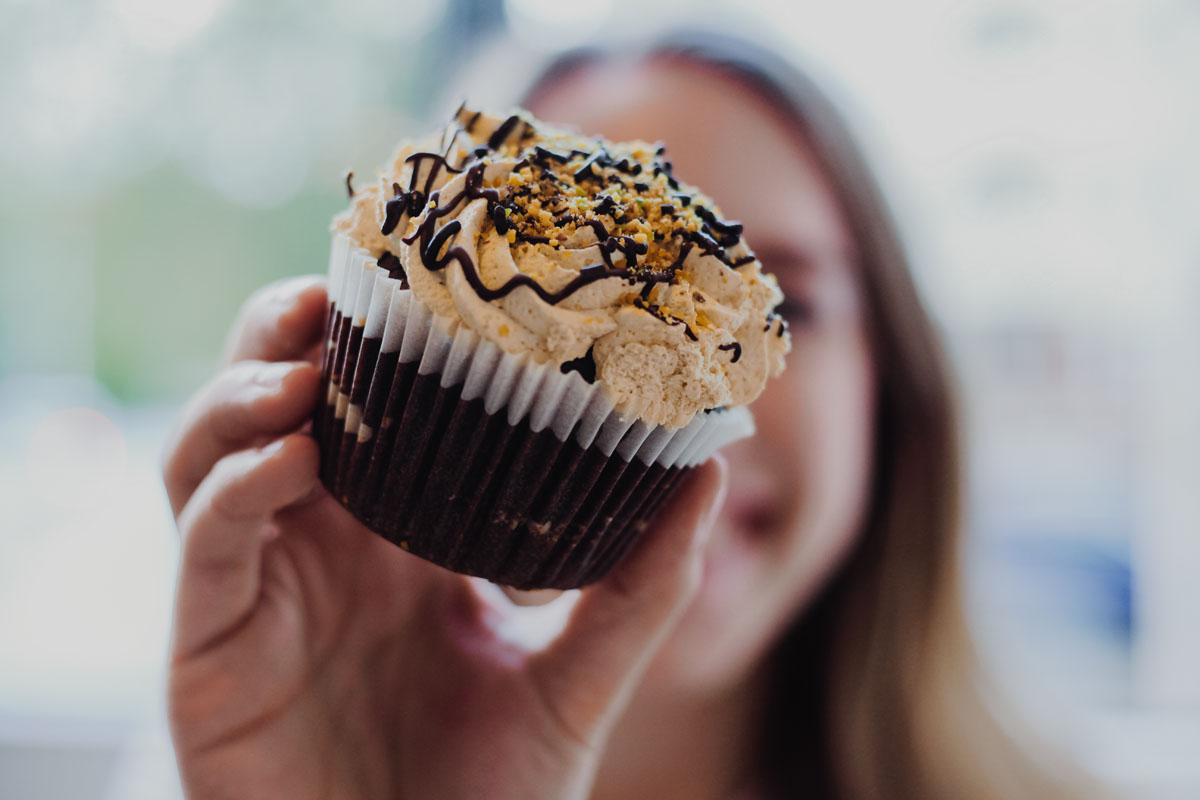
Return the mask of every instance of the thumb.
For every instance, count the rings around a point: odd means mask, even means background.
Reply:
[[[545,698],[569,732],[584,742],[605,729],[624,706],[648,664],[689,603],[701,581],[704,547],[727,488],[727,465],[717,456],[697,468],[630,554],[603,581],[585,590],[564,631],[549,647],[530,658],[531,675],[541,686]]]

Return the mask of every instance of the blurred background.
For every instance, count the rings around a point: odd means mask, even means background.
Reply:
[[[6,798],[158,798],[169,796],[172,765],[161,721],[161,679],[177,547],[156,469],[163,436],[180,402],[213,371],[224,333],[247,293],[277,277],[325,270],[328,218],[345,205],[344,171],[370,174],[405,134],[422,131],[458,101],[440,80],[487,42],[506,36],[504,80],[554,47],[621,30],[632,19],[649,28],[685,18],[729,24],[733,10],[718,2],[499,0],[344,0],[291,5],[271,0],[0,0],[0,795]],[[972,621],[991,667],[1040,726],[1066,742],[1094,770],[1140,798],[1200,798],[1200,283],[1200,2],[1190,0],[910,0],[905,4],[739,1],[736,25],[766,25],[834,83],[861,128],[909,228],[924,290],[954,350],[968,409],[972,493],[968,556]]]

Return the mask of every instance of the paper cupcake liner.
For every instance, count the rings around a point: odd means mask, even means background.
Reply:
[[[727,443],[754,432],[752,419],[745,408],[697,414],[690,424],[672,431],[615,410],[598,383],[506,352],[461,325],[437,317],[368,256],[338,236],[331,254],[330,285],[331,306],[324,364],[328,391],[313,423],[322,453],[321,479],[337,498],[371,529],[412,552],[451,569],[520,588],[573,588],[600,579],[621,559],[675,489],[682,475]]]

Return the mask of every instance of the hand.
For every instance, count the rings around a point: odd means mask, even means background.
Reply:
[[[303,430],[323,389],[315,358],[327,299],[321,282],[305,279],[276,285],[249,301],[231,335],[227,368],[187,407],[165,456],[164,477],[183,541],[169,675],[169,715],[183,784],[190,798],[579,798],[587,796],[607,736],[652,656],[699,584],[702,546],[725,489],[724,466],[715,460],[698,468],[639,545],[606,580],[584,590],[563,633],[541,651],[525,651],[496,638],[489,627],[490,610],[468,580],[406,553],[361,526],[318,483],[318,446]]]

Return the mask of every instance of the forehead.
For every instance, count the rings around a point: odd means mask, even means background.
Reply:
[[[743,221],[751,248],[757,244],[788,245],[823,255],[847,251],[849,235],[824,170],[799,132],[761,96],[744,85],[703,66],[675,62],[657,61],[632,64],[586,66],[549,83],[530,100],[531,112],[547,120],[575,125],[584,134],[598,133],[615,140],[640,139],[665,142],[676,176],[714,197],[726,217]]]

